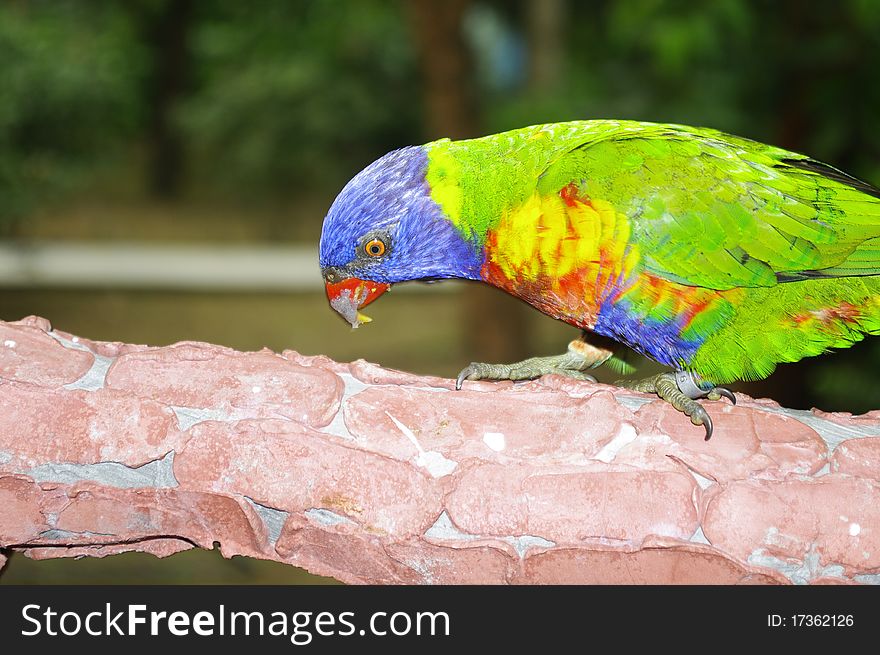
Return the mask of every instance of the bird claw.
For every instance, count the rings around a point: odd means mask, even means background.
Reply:
[[[478,362],[472,362],[459,373],[456,379],[455,390],[460,390],[465,380],[470,380],[474,381],[487,379],[492,380],[519,380],[526,379],[530,376],[516,375],[515,365],[496,365]]]
[[[734,405],[736,405],[736,397],[730,390],[722,387],[711,386],[694,373],[683,371],[678,371],[673,374],[675,378],[675,382],[680,392],[689,398],[695,400],[706,397],[710,400],[718,400],[722,397],[726,398]]]
[[[692,423],[698,426],[702,425],[705,429],[706,434],[704,440],[708,441],[712,436],[714,428],[712,420],[708,412],[694,400],[693,402],[695,406],[689,416]]]
[[[723,397],[728,399],[732,404],[736,406],[736,398],[733,392],[723,387],[712,387],[706,390],[707,384],[696,375],[685,371],[677,371],[675,375],[675,381],[679,391],[689,399],[682,409],[690,418],[693,425],[703,425],[706,431],[705,441],[708,441],[712,436],[714,429],[712,420],[708,412],[696,400],[703,397],[714,401],[719,400]]]
[[[516,382],[534,379],[549,374],[557,374],[584,381],[597,382],[594,377],[575,368],[566,367],[568,360],[562,358],[566,356],[553,356],[544,358],[533,358],[509,365],[473,362],[460,371],[456,379],[455,390],[461,390],[464,380],[508,380]]]
[[[460,371],[456,379],[455,390],[461,390],[464,380],[470,379],[470,376],[476,374],[476,368],[475,370],[476,363],[471,363]]]
[[[705,408],[697,400],[705,397],[711,400],[718,400],[722,397],[727,398],[732,404],[736,405],[736,396],[729,390],[722,387],[714,387],[688,371],[678,371],[674,373],[666,373],[635,381],[623,380],[614,383],[620,386],[643,392],[654,393],[690,418],[693,425],[704,426],[706,433],[705,440],[709,440],[713,435],[714,427],[711,417]]]
[[[728,389],[721,387],[716,387],[708,392],[707,397],[710,400],[718,400],[722,397],[727,398],[734,407],[737,403],[736,397],[734,393]]]

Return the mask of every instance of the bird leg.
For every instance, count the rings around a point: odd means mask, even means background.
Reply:
[[[614,385],[641,392],[654,393],[688,416],[694,425],[703,425],[706,431],[705,440],[709,440],[713,432],[713,424],[710,416],[697,400],[701,398],[712,400],[718,400],[723,396],[736,405],[735,395],[728,389],[715,386],[686,371],[678,371],[674,373],[664,373],[639,380],[621,380],[614,382]]]
[[[534,379],[547,374],[559,374],[581,380],[596,382],[595,378],[584,372],[600,365],[614,355],[611,350],[586,343],[583,336],[570,342],[566,353],[560,355],[543,357],[535,357],[511,364],[493,364],[473,362],[460,372],[456,381],[456,389],[461,389],[464,380],[521,380]]]

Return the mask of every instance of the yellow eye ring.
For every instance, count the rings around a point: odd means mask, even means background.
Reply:
[[[386,244],[380,239],[376,238],[371,240],[364,245],[364,250],[366,254],[372,257],[380,257],[386,253]]]

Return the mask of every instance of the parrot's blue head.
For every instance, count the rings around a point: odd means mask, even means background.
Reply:
[[[333,203],[324,221],[320,243],[319,260],[331,306],[355,327],[367,319],[356,311],[375,299],[396,282],[450,278],[478,279],[482,258],[481,249],[461,235],[431,196],[426,178],[428,159],[424,146],[411,146],[390,152],[357,174],[343,189]]]

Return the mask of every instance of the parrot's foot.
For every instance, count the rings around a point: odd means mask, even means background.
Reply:
[[[596,382],[595,378],[584,372],[599,365],[614,354],[609,350],[591,345],[580,339],[571,342],[566,353],[554,356],[530,358],[513,364],[490,364],[473,362],[462,370],[456,379],[456,390],[461,389],[464,380],[523,380],[534,379],[546,374],[559,374],[585,381]]]
[[[621,380],[614,383],[615,385],[641,392],[654,393],[688,416],[693,424],[704,426],[706,433],[705,440],[709,440],[713,432],[713,424],[710,416],[697,400],[704,397],[710,400],[718,400],[723,396],[736,405],[736,397],[729,389],[709,385],[704,381],[697,380],[693,374],[683,371],[679,371],[675,373],[665,373],[640,380]]]

